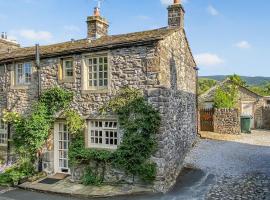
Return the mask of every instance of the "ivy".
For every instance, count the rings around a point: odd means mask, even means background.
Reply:
[[[68,107],[73,99],[73,93],[66,90],[58,87],[54,87],[45,91],[41,96],[39,100],[33,105],[30,113],[26,116],[22,116],[15,112],[10,112],[4,111],[4,121],[10,123],[14,128],[15,132],[13,135],[13,142],[16,152],[18,156],[18,160],[15,166],[5,171],[6,172],[0,175],[4,178],[6,182],[12,181],[16,181],[28,176],[33,175],[34,169],[33,163],[37,162],[37,155],[41,150],[48,138],[54,123],[55,115],[63,110],[67,118],[67,123],[72,131],[73,133],[78,132],[78,130],[82,130],[84,122],[76,112],[69,109]]]
[[[83,180],[86,178],[92,180],[103,180],[104,172],[106,165],[110,165],[116,168],[124,170],[128,174],[139,177],[146,182],[151,182],[155,179],[156,173],[156,165],[152,162],[150,160],[151,155],[155,152],[157,146],[156,135],[155,135],[158,131],[160,124],[160,115],[146,100],[139,90],[128,88],[124,88],[100,110],[103,114],[114,113],[119,117],[120,128],[123,132],[122,142],[116,151],[113,152],[104,150],[92,149],[85,149],[83,138],[82,136],[71,144],[69,151],[70,162],[76,165],[84,163],[85,164],[93,162],[98,164],[90,170],[89,167],[86,171]],[[103,173],[98,173],[98,166],[103,168]],[[91,184],[91,182],[84,181],[82,182]]]

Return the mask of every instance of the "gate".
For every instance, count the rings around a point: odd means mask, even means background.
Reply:
[[[205,131],[214,132],[214,123],[213,119],[214,113],[214,109],[201,109],[200,112],[200,119],[201,131]]]

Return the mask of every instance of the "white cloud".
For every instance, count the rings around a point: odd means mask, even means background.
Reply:
[[[64,29],[67,31],[72,32],[79,32],[80,30],[80,28],[74,25],[67,25],[65,27],[64,25]]]
[[[251,48],[251,44],[247,41],[243,40],[244,41],[241,41],[235,44],[236,47],[243,49],[247,49]]]
[[[38,41],[50,41],[53,37],[51,33],[47,31],[38,31],[30,29],[21,29],[23,30],[19,30],[17,34],[22,37],[29,40]]]
[[[216,54],[208,53],[203,53],[195,55],[195,59],[199,67],[200,66],[214,66],[224,63],[224,60],[217,55]]]
[[[163,5],[172,5],[173,4],[173,0],[160,0]],[[189,1],[187,0],[182,0],[182,4],[183,3],[187,3]],[[181,1],[181,0],[180,0],[180,1]]]
[[[211,5],[210,4],[207,8],[207,11],[210,15],[215,16],[219,15],[219,11],[214,7]]]

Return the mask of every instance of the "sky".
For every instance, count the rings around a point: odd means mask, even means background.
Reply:
[[[270,27],[269,23],[270,19],[270,0],[182,0],[186,12],[185,19],[185,28],[190,45],[197,64],[200,69],[200,75],[226,75],[235,73],[240,75],[253,76],[270,76],[270,66],[269,62],[270,54]],[[0,6],[1,10],[0,17],[0,32],[7,32],[10,39],[15,39],[23,46],[31,46],[37,43],[43,45],[78,39],[86,38],[87,33],[86,20],[87,16],[92,15],[93,9],[97,4],[97,0],[0,0]],[[110,24],[110,33],[112,35],[153,29],[167,26],[167,6],[173,2],[173,0],[103,0],[101,4],[101,10],[102,16],[106,17]]]

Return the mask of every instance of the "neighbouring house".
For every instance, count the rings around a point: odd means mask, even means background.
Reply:
[[[87,39],[76,40],[45,46],[40,46],[40,70],[35,65],[36,47],[20,48],[0,54],[0,82],[2,89],[0,93],[0,110],[6,109],[24,114],[28,113],[33,102],[37,100],[39,92],[55,86],[63,87],[74,92],[76,96],[71,106],[87,120],[85,148],[115,149],[120,143],[119,125],[116,117],[99,117],[99,108],[118,92],[121,87],[128,86],[143,90],[148,100],[161,113],[162,123],[157,138],[159,143],[158,150],[152,158],[157,165],[157,177],[155,183],[156,190],[166,192],[175,182],[177,177],[180,172],[185,155],[189,150],[196,139],[197,131],[196,93],[197,77],[197,68],[185,34],[184,25],[184,9],[179,0],[174,0],[173,4],[168,7],[168,27],[152,30],[119,35],[108,35],[109,29],[109,23],[105,18],[101,17],[99,8],[95,8],[93,16],[87,17]],[[57,173],[70,173],[68,154],[69,133],[64,119],[56,119],[54,129],[43,152],[43,170],[50,174]],[[1,121],[0,128],[0,146],[7,148],[7,144],[8,132],[5,124]],[[95,140],[96,135],[90,135],[93,130],[99,130],[101,140]],[[106,140],[108,130],[114,133],[111,140]],[[6,152],[2,147],[2,154]]]
[[[2,33],[0,37],[0,53],[6,53],[11,52],[11,51],[16,49],[20,47],[20,46],[16,41],[10,40],[8,38],[6,33]]]
[[[238,109],[239,113],[239,117],[243,115],[247,115],[252,116],[252,120],[251,127],[253,129],[258,129],[263,128],[263,114],[262,110],[265,105],[265,102],[264,97],[250,90],[246,87],[238,85],[238,89],[239,97],[236,107]],[[221,88],[226,84],[233,84],[231,80],[227,79],[222,82],[218,83],[218,84],[199,96],[199,108],[202,109],[212,109],[214,106],[214,98],[217,88],[221,87]]]
[[[266,106],[270,106],[270,96],[266,96],[264,97],[265,103]]]

